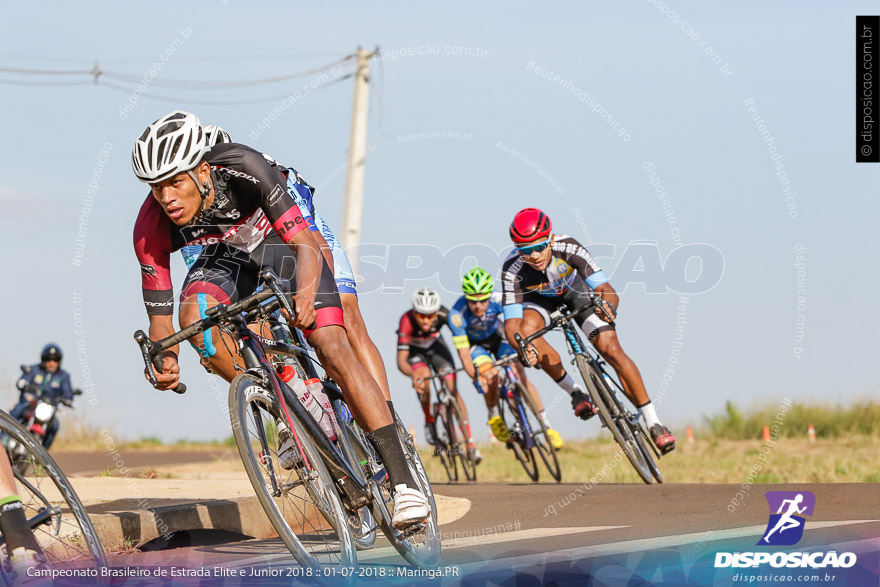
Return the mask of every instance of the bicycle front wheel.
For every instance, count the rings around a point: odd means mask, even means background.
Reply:
[[[546,425],[540,417],[536,408],[525,386],[520,381],[516,381],[515,384],[522,399],[530,429],[535,443],[535,447],[541,458],[551,475],[557,482],[561,482],[561,469],[559,465],[557,454],[549,439]]]
[[[313,443],[297,419],[293,417],[291,435],[294,442],[293,454],[285,464],[281,463],[277,423],[283,421],[282,408],[275,396],[266,391],[257,377],[247,373],[236,376],[230,387],[230,415],[236,444],[250,481],[265,512],[282,541],[300,564],[320,571],[320,567],[352,568],[357,566],[356,549],[349,524],[348,515],[336,491],[335,484]]]
[[[532,448],[529,448],[524,439],[521,432],[522,427],[519,423],[519,418],[515,408],[511,408],[512,413],[510,418],[505,417],[504,400],[499,398],[499,405],[502,417],[509,431],[511,437],[507,444],[513,451],[515,456],[520,463],[530,479],[534,482],[537,482],[539,478],[539,473],[535,456]],[[511,422],[516,422],[520,431],[516,431],[511,425]]]
[[[436,441],[435,450],[446,472],[450,482],[458,482],[458,473],[457,462],[453,451],[455,434],[451,421],[449,411],[441,404],[435,404],[435,418],[434,427],[436,434]]]
[[[628,423],[626,413],[619,408],[619,404],[613,399],[611,390],[608,390],[602,378],[584,356],[578,354],[576,358],[577,365],[582,377],[599,412],[600,419],[609,430],[627,458],[643,481],[647,484],[653,483],[653,477],[645,456],[634,435]]]
[[[34,437],[6,412],[0,411],[0,435],[10,463],[15,460],[30,472],[26,477],[17,470],[14,471],[19,495],[32,530],[50,565],[56,569],[96,569],[100,578],[102,568],[107,566],[105,552],[92,523],[81,501],[61,469],[41,444],[35,441]],[[1,573],[5,574],[7,566],[4,560]],[[0,544],[5,545],[5,539],[0,535]]]
[[[469,438],[468,432],[455,397],[450,399],[447,409],[447,413],[449,417],[451,456],[454,460],[456,456],[461,463],[465,476],[468,481],[476,481],[476,465],[473,452],[469,448],[468,444]]]

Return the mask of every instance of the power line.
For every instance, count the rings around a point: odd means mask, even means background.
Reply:
[[[220,106],[227,105],[246,105],[276,101],[284,99],[294,95],[295,91],[290,93],[267,98],[224,101],[214,101],[196,100],[188,98],[178,98],[147,93],[141,93],[139,97],[179,104],[183,102],[199,105],[216,105]],[[133,90],[104,81],[99,81],[98,85],[119,91],[127,94],[131,94]],[[320,90],[350,78],[355,74],[349,73],[310,91],[310,93]]]
[[[8,80],[0,78],[0,84],[23,86],[68,86],[89,85],[93,85],[93,82],[84,80],[80,81],[69,81],[47,82],[34,82],[19,80]]]
[[[154,79],[149,83],[154,86],[180,89],[194,89],[199,90],[206,89],[211,90],[237,88],[277,83],[322,72],[353,59],[355,55],[351,54],[321,67],[301,72],[277,77],[237,81],[219,81],[172,79]],[[144,77],[112,71],[100,71],[100,75],[124,81],[135,82],[140,82]]]

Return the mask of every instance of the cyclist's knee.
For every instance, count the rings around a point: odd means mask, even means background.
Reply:
[[[204,293],[197,293],[187,297],[182,301],[178,317],[180,328],[185,328],[201,319],[206,317],[207,309],[219,304],[215,298]],[[216,353],[215,340],[211,328],[189,339],[190,345],[204,358],[211,359]]]

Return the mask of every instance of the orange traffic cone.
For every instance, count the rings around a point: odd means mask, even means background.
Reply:
[[[691,443],[695,441],[694,440],[693,430],[691,426],[686,427],[686,436],[687,442]]]
[[[415,433],[415,427],[410,425],[409,432],[413,439],[413,446],[418,449],[418,446]]]
[[[763,427],[762,437],[763,441],[767,441],[770,440],[770,433],[768,425]]]
[[[816,440],[816,434],[814,426],[811,423],[808,427],[808,433],[809,441],[811,442],[815,442]]]

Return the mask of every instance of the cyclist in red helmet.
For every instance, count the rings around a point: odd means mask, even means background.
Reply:
[[[505,333],[512,345],[516,345],[514,335],[518,333],[525,338],[550,323],[549,315],[564,302],[572,311],[593,303],[583,292],[594,291],[602,296],[602,304],[613,322],[620,299],[603,272],[585,248],[572,237],[552,233],[552,223],[546,214],[535,208],[526,208],[516,214],[510,226],[510,237],[516,247],[504,263],[502,277]],[[638,368],[621,347],[615,328],[597,305],[592,313],[584,312],[579,319],[579,325],[598,352],[614,369],[621,379],[626,395],[644,417],[654,442],[663,454],[675,449],[675,437],[660,421],[648,395]],[[559,354],[541,337],[533,342],[537,355],[528,357],[532,365],[538,364],[571,396],[573,409],[578,417],[589,420],[597,411],[583,389],[564,369]]]

